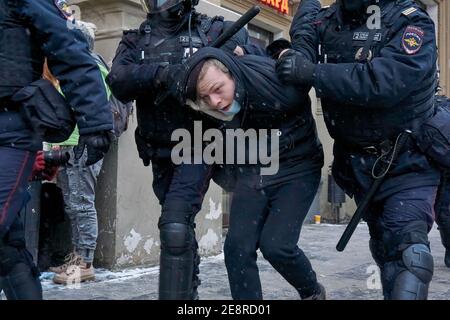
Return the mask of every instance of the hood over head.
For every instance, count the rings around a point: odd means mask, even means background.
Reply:
[[[234,99],[245,109],[250,105],[261,111],[267,110],[269,112],[279,109],[282,111],[286,105],[292,105],[293,101],[298,102],[300,99],[293,87],[288,88],[279,81],[275,71],[275,61],[268,57],[263,57],[254,55],[234,56],[220,49],[210,47],[206,47],[197,51],[191,58],[186,61],[186,74],[182,83],[187,100],[187,104],[195,110],[203,112],[221,120],[230,121],[232,117],[227,116],[220,112],[215,110],[211,110],[204,102],[197,101],[196,92],[197,80],[201,69],[201,65],[208,59],[217,59],[226,66],[235,82],[235,90]],[[295,95],[294,100],[292,95]]]

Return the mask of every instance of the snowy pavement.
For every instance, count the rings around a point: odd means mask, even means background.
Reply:
[[[319,281],[327,288],[327,299],[372,300],[382,298],[377,269],[370,255],[368,248],[368,232],[366,224],[360,224],[345,251],[341,253],[335,250],[335,246],[345,227],[341,225],[304,225],[300,244],[316,270]],[[52,284],[52,273],[46,273],[42,275],[44,294],[44,299],[95,300],[113,299],[126,300],[149,300],[157,299],[158,277],[158,266],[149,268],[134,268],[116,272],[100,269],[96,269],[96,281],[82,284],[80,286],[68,287]],[[200,267],[202,284],[199,288],[200,299],[211,300],[231,300],[223,255],[203,258]],[[440,242],[438,229],[434,228],[430,234],[430,239],[435,261],[435,273],[430,288],[429,299],[450,299],[450,269],[445,267],[443,260],[444,250]],[[278,300],[290,300],[299,299],[298,294],[270,265],[260,254],[258,262],[265,299]]]

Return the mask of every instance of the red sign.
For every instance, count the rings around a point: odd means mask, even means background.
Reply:
[[[261,0],[259,1],[267,5],[276,9],[280,12],[284,14],[289,14],[289,1],[287,0]]]

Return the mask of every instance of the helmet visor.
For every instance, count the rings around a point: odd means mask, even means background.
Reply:
[[[165,11],[178,4],[182,2],[184,0],[145,0],[141,1],[147,13],[156,13]]]

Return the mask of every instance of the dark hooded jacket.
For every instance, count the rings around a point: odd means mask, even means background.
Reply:
[[[201,48],[187,63],[188,69],[184,84],[187,85],[190,72],[198,64],[206,59],[213,58],[222,62],[229,70],[235,82],[235,100],[241,104],[241,111],[229,122],[222,122],[226,128],[232,127],[245,129],[278,129],[280,151],[280,171],[278,177],[289,175],[291,170],[296,173],[308,171],[313,167],[323,167],[323,156],[322,147],[317,135],[316,127],[311,110],[311,102],[307,92],[301,92],[296,88],[284,85],[279,81],[275,71],[275,61],[267,57],[252,55],[247,55],[240,57],[230,55],[223,51],[213,48]],[[273,177],[266,179],[273,181]]]

